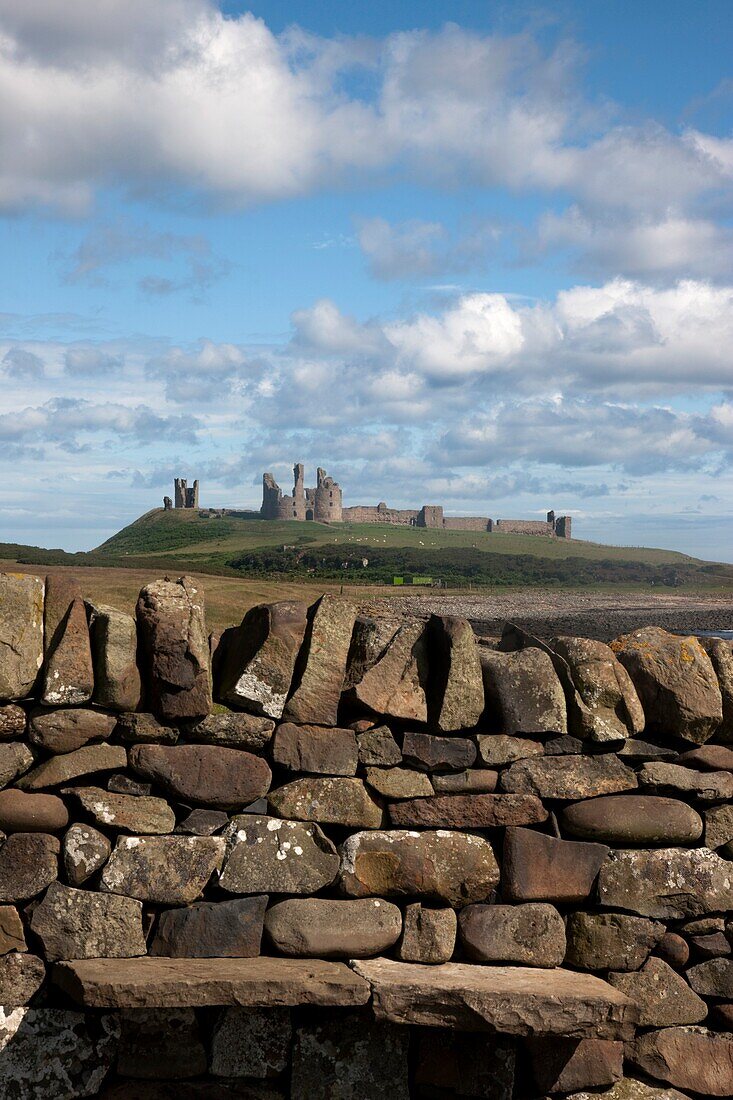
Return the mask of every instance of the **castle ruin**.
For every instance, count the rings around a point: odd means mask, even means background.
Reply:
[[[292,495],[285,495],[270,472],[263,474],[263,497],[260,514],[263,519],[276,520],[314,521],[324,523],[368,523],[411,526],[420,528],[530,535],[570,539],[572,535],[572,521],[570,516],[556,516],[554,511],[549,511],[545,520],[492,519],[488,517],[461,517],[445,516],[443,505],[424,505],[418,509],[391,509],[383,501],[375,506],[363,505],[343,507],[341,487],[320,467],[317,471],[317,486],[311,489],[304,487],[304,465],[298,462],[293,468],[294,484]]]
[[[197,509],[199,506],[199,483],[198,479],[193,482],[193,486],[190,489],[187,484],[187,480],[182,478],[174,478],[174,505],[176,509],[182,508],[187,509]],[[170,500],[170,498],[164,498],[164,506],[167,510],[166,500]]]

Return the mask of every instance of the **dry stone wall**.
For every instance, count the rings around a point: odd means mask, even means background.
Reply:
[[[373,1097],[586,1098],[661,1100],[733,1095],[733,655],[729,643],[682,638],[648,627],[606,644],[573,637],[544,642],[508,625],[498,645],[478,640],[464,620],[443,617],[391,624],[360,618],[348,601],[325,595],[313,608],[291,601],[255,608],[219,638],[207,634],[203,593],[193,579],[154,581],[141,591],[135,617],[88,603],[74,580],[2,574],[0,592],[0,1095],[12,1098],[135,1097],[369,1100]]]

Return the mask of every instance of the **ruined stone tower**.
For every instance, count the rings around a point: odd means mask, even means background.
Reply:
[[[260,513],[263,519],[284,520],[313,520],[326,523],[342,521],[342,493],[339,485],[320,468],[317,472],[317,484],[315,488],[304,488],[304,464],[296,463],[293,468],[294,484],[292,495],[283,495],[282,491],[271,473],[264,473],[263,478],[263,498]]]
[[[174,496],[175,508],[196,509],[199,507],[199,482],[197,478],[193,483],[193,485],[190,489],[187,484],[187,479],[179,478],[174,478]]]

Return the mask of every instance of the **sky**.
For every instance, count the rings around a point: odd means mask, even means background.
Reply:
[[[200,479],[203,506],[259,508],[263,470],[290,489],[294,461],[305,462],[307,485],[321,464],[342,484],[345,505],[386,502],[397,508],[443,503],[447,514],[539,519],[550,509],[573,516],[576,537],[617,544],[662,546],[733,562],[733,4],[728,0],[587,0],[533,4],[478,2],[239,2],[204,0],[0,0],[0,541],[88,550],[171,494],[174,475]]]

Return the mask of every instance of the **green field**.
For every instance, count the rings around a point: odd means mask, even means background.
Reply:
[[[395,577],[425,575],[450,588],[476,587],[547,586],[580,587],[605,586],[733,589],[733,566],[710,563],[668,550],[611,546],[581,541],[506,534],[435,530],[409,527],[262,521],[253,512],[219,515],[193,511],[153,509],[89,553],[67,554],[62,551],[10,545],[0,546],[0,556],[26,564],[76,567],[154,569],[159,572],[189,571],[229,577],[269,579],[299,583],[321,581],[341,584],[390,585]]]

